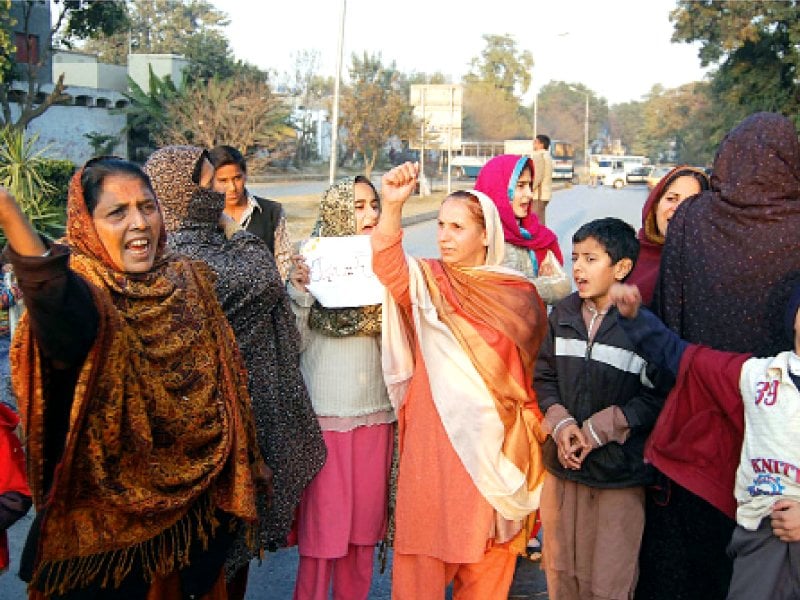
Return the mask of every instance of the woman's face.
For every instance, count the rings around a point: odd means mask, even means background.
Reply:
[[[484,227],[478,223],[465,202],[459,199],[447,199],[440,208],[438,222],[438,244],[442,261],[452,266],[468,267],[477,266],[485,264],[488,241],[487,235]]]
[[[700,183],[694,177],[686,175],[677,178],[669,184],[657,205],[656,210],[656,223],[658,230],[661,235],[666,236],[668,225],[678,206],[687,198],[700,193],[701,189]]]
[[[356,223],[356,235],[369,235],[377,224],[380,213],[379,201],[372,187],[365,183],[359,182],[354,185],[355,202],[354,200]]]
[[[118,271],[130,273],[144,273],[151,269],[155,259],[162,223],[162,217],[153,193],[142,180],[137,177],[128,175],[109,175],[103,181],[97,204],[92,215],[94,226],[99,238]]]
[[[520,174],[514,189],[514,196],[512,202],[512,209],[516,218],[521,219],[525,218],[529,214],[531,203],[533,198],[532,187],[532,173],[530,167],[526,166]]]

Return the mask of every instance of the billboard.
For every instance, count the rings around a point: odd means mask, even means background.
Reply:
[[[410,86],[410,103],[413,107],[413,115],[422,124],[418,137],[410,141],[410,148],[419,150],[422,145],[427,149],[436,149],[445,150],[449,148],[456,151],[461,149],[461,135],[463,100],[463,86],[459,84],[416,84]]]

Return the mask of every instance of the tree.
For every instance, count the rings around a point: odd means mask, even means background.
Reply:
[[[793,119],[800,128],[800,97],[797,93],[797,83],[800,78],[800,9],[796,0],[785,0],[770,2],[747,0],[732,2],[717,0],[681,0],[669,18],[676,24],[672,41],[700,42],[699,57],[703,66],[718,64],[719,68],[712,75],[711,100],[719,109],[712,111],[713,120],[707,136],[718,142],[726,132],[748,114],[763,110],[783,113]]]
[[[127,24],[123,0],[64,0],[56,5],[60,6],[56,19],[44,39],[40,39],[36,47],[30,46],[27,50],[27,61],[21,64],[16,63],[13,73],[0,70],[4,76],[0,82],[0,105],[2,112],[0,127],[11,127],[22,130],[33,120],[45,112],[50,106],[65,100],[63,74],[56,81],[51,92],[45,94],[38,76],[41,69],[46,66],[54,47],[61,45],[69,47],[77,40],[104,34],[110,34]],[[16,0],[8,11],[0,6],[0,24],[8,36],[10,26],[23,34],[25,39],[32,39],[32,17],[36,11],[49,11],[46,0]],[[19,105],[19,116],[14,120],[11,109],[12,101]],[[16,89],[13,85],[16,80],[23,84],[23,89]],[[10,60],[10,55],[5,54],[0,66]],[[10,11],[16,11],[19,17],[13,17]]]
[[[462,133],[464,139],[480,141],[501,141],[507,139],[523,138],[532,136],[532,123],[521,114],[519,102],[505,91],[496,87],[490,82],[475,81],[465,85],[464,94]]]
[[[292,123],[298,134],[297,147],[294,158],[296,166],[301,166],[316,156],[315,149],[315,130],[310,111],[321,99],[318,94],[323,90],[318,85],[320,78],[318,74],[319,68],[319,51],[313,50],[311,51],[303,51],[295,56],[295,65],[293,87],[293,92],[300,102],[299,115],[293,118]]]
[[[585,138],[585,120],[586,95],[589,95],[589,144],[600,137],[600,132],[604,130],[608,121],[608,110],[607,101],[603,98],[597,98],[594,92],[582,84],[571,84],[561,81],[551,81],[540,89],[538,96],[537,130],[554,138],[568,141],[580,149],[579,153],[582,157]]]
[[[643,116],[640,142],[647,155],[656,159],[667,158],[674,162],[707,164],[719,140],[709,139],[702,124],[710,122],[712,118],[708,92],[708,84],[697,82],[666,90],[659,86],[655,86],[647,97],[643,107]]]
[[[364,157],[365,176],[369,177],[381,152],[390,138],[395,135],[402,139],[407,139],[415,135],[416,128],[407,95],[401,93],[401,77],[394,64],[387,68],[383,66],[380,55],[369,55],[365,52],[361,58],[354,53],[349,71],[352,85],[342,96],[342,125],[347,131],[348,140],[352,147]]]
[[[11,36],[11,28],[16,25],[16,21],[11,14],[11,0],[0,0],[0,82],[6,81],[12,74],[13,63],[11,56],[14,50],[14,45]]]
[[[181,97],[181,92],[168,74],[162,78],[155,75],[150,65],[147,91],[141,88],[132,78],[128,78],[129,93],[124,94],[130,102],[130,106],[123,110],[126,115],[126,130],[128,134],[129,146],[129,156],[134,157],[139,160],[144,160],[146,154],[156,147],[157,142],[166,125],[167,117],[167,105]]]
[[[609,111],[609,133],[613,139],[620,139],[622,143],[627,149],[629,154],[640,155],[649,155],[643,143],[644,111],[645,103],[640,101],[632,101],[612,106]],[[651,160],[657,157],[650,156]]]
[[[87,42],[84,46],[85,51],[97,54],[101,61],[125,65],[128,53],[173,53],[182,55],[188,59],[187,77],[189,82],[205,81],[215,76],[223,79],[241,75],[264,80],[265,74],[253,66],[235,59],[223,31],[228,22],[226,15],[205,0],[130,0],[128,14],[130,27],[127,31]]]
[[[471,71],[465,78],[465,82],[469,83],[478,81],[491,84],[496,88],[504,91],[507,95],[515,97],[525,93],[530,85],[531,79],[531,70],[534,63],[532,55],[529,51],[518,52],[515,40],[509,35],[483,35],[486,45],[480,56],[473,58],[471,62]]]
[[[210,148],[220,144],[228,144],[236,147],[245,155],[256,150],[266,150],[272,153],[288,140],[294,140],[294,132],[288,124],[288,112],[281,101],[273,95],[267,84],[241,78],[222,80],[212,77],[207,83],[191,85],[179,96],[167,101],[164,127],[156,136],[159,144],[192,144]]]
[[[465,89],[463,115],[463,134],[466,139],[485,141],[497,141],[520,137],[532,137],[532,120],[520,103],[519,96],[528,90],[531,79],[530,74],[534,59],[529,51],[519,52],[513,38],[508,35],[484,35],[485,47],[480,56],[472,59],[471,70],[464,78]]]

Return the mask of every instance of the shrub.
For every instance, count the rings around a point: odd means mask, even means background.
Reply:
[[[43,178],[40,170],[46,159],[42,155],[48,149],[35,150],[38,134],[26,139],[24,132],[7,127],[0,131],[0,185],[4,185],[16,199],[22,210],[39,232],[52,237],[59,237],[63,232],[66,219],[65,206],[54,204],[48,195],[56,193],[55,187]]]
[[[45,200],[59,206],[66,206],[67,197],[69,182],[76,169],[76,165],[69,160],[44,158],[39,165],[39,172],[43,180],[52,186],[54,189],[43,194]]]

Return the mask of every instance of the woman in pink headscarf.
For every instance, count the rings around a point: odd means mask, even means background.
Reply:
[[[546,303],[553,304],[571,292],[571,281],[564,275],[562,284],[554,292],[551,285],[544,286],[545,281],[552,285],[556,271],[556,263],[563,266],[563,259],[556,234],[541,223],[531,209],[533,198],[532,185],[534,169],[531,159],[525,156],[507,154],[493,157],[480,171],[474,188],[489,196],[497,208],[500,215],[505,241],[505,256],[502,265],[519,271],[532,281]],[[548,251],[552,252],[552,258],[548,259]]]

